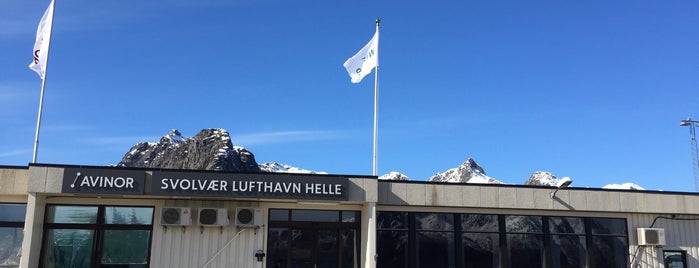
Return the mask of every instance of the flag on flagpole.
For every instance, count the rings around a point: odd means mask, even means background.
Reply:
[[[53,18],[54,0],[52,0],[49,6],[42,17],[42,18],[37,29],[35,45],[33,51],[33,60],[29,66],[29,68],[33,70],[44,80],[46,69],[46,64],[48,56],[49,45],[50,41],[52,24]]]
[[[345,67],[351,78],[351,83],[359,83],[367,75],[372,72],[370,71],[378,66],[378,56],[379,34],[378,27],[376,32],[372,39],[358,52],[353,56],[346,61],[343,65]]]

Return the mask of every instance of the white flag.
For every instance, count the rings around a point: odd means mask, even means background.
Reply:
[[[33,61],[28,67],[33,70],[44,80],[46,69],[46,64],[48,56],[51,33],[52,24],[53,18],[54,0],[52,0],[49,6],[45,12],[41,20],[37,29],[36,39],[33,51]]]
[[[375,34],[371,40],[357,53],[346,61],[343,65],[345,67],[351,78],[351,83],[359,83],[364,77],[370,73],[372,69],[378,66],[378,56],[379,34],[378,29]]]

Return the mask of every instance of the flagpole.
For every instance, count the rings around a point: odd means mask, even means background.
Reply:
[[[47,47],[45,65],[40,94],[40,97],[38,113],[36,128],[34,144],[32,160],[32,163],[36,163],[38,151],[39,135],[42,115],[44,94],[47,75],[48,69],[49,56],[50,46],[50,38],[52,34],[53,24],[53,17],[55,10],[55,0],[52,0],[51,20],[49,32],[49,38]]]
[[[375,68],[375,81],[374,104],[374,112],[373,135],[373,176],[377,176],[377,143],[378,131],[377,133],[378,119],[377,115],[378,107],[378,87],[379,67],[378,58],[377,60],[377,64]],[[379,30],[380,20],[378,17],[376,20],[376,31],[378,34]]]

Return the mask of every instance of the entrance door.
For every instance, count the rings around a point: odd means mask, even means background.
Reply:
[[[304,229],[291,229],[290,262],[292,268],[313,268],[338,267],[338,234],[338,230]]]
[[[359,212],[351,211],[321,211],[299,210],[284,210],[272,209],[269,216],[270,222],[267,239],[267,267],[272,268],[324,268],[329,267],[354,268],[359,267],[358,231],[359,227]]]

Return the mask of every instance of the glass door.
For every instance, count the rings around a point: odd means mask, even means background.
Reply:
[[[292,237],[290,252],[291,252],[291,268],[313,268],[338,267],[338,241],[337,230],[324,230],[302,229],[291,229]]]

